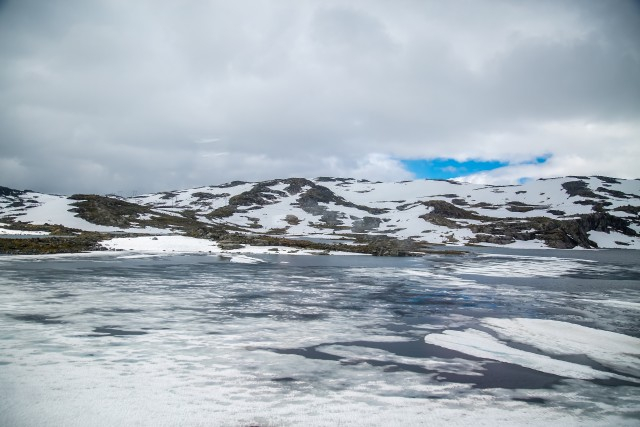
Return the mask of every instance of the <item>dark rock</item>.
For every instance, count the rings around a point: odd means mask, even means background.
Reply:
[[[364,218],[353,221],[351,230],[355,233],[363,233],[377,229],[378,229],[382,221],[378,218],[365,216]]]
[[[295,215],[290,214],[286,215],[285,220],[289,225],[296,225],[300,224],[301,220]]]
[[[6,187],[0,186],[0,196],[7,197],[17,197],[26,193],[26,191],[17,190]]]
[[[222,242],[218,242],[218,247],[223,250],[231,250],[240,249],[244,248],[244,245],[238,243],[226,241],[220,241]]]
[[[76,212],[79,217],[94,224],[119,227],[123,228],[130,227],[132,221],[136,221],[139,215],[150,214],[151,208],[117,199],[98,195],[80,194],[69,196],[69,199],[78,200],[71,205],[77,207],[70,211]]]
[[[584,181],[569,181],[562,184],[562,186],[569,195],[569,197],[576,197],[593,198],[603,199],[606,198],[593,192]]]
[[[616,190],[612,190],[604,187],[599,187],[595,190],[601,192],[602,192],[614,197],[619,198],[625,199],[636,198],[640,198],[640,196],[624,193],[624,192]]]
[[[613,209],[613,211],[617,211],[624,212],[636,215],[640,214],[640,206],[639,206],[623,205],[625,206],[620,206]]]
[[[242,181],[238,181],[236,180],[229,183],[218,185],[217,188],[229,188],[246,184],[246,182]]]
[[[617,179],[609,177],[601,176],[594,176],[597,178],[606,183],[611,184],[620,184],[620,181]]]

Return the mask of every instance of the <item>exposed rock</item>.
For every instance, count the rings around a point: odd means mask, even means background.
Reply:
[[[205,192],[195,192],[191,195],[199,200],[210,200],[217,199],[225,197],[229,197],[230,195],[229,193],[213,194]]]
[[[382,222],[380,218],[372,217],[367,217],[353,221],[351,230],[355,233],[363,233],[377,229]]]
[[[511,212],[528,212],[534,210],[545,209],[549,207],[550,206],[546,206],[528,205],[518,201],[514,201],[512,202],[508,202],[507,205],[507,210]]]
[[[108,235],[99,233],[83,233],[76,236],[29,238],[28,239],[0,238],[0,254],[21,254],[25,255],[42,254],[69,253],[73,253],[89,251],[101,251],[106,249],[99,244],[99,241],[111,238]]]
[[[613,190],[603,187],[599,187],[595,190],[601,192],[602,192],[614,197],[619,198],[627,199],[634,198],[640,198],[640,196],[638,196],[630,194],[625,193],[621,191]]]
[[[79,201],[71,204],[77,208],[71,210],[77,213],[80,218],[95,224],[125,228],[130,226],[132,221],[136,221],[139,215],[150,214],[151,208],[117,199],[106,197],[105,196],[76,194],[69,197],[70,199]]]
[[[290,225],[296,225],[300,224],[301,220],[295,215],[289,214],[285,216],[285,222],[286,222]]]
[[[466,210],[456,206],[449,202],[438,200],[432,200],[430,201],[422,202],[423,205],[432,208],[430,212],[420,217],[427,220],[437,217],[442,217],[460,219],[479,219],[482,217],[475,212]]]
[[[593,192],[584,181],[569,181],[562,184],[562,186],[569,195],[569,197],[575,197],[577,196],[587,198],[596,198],[603,199],[604,197]]]
[[[245,247],[243,244],[236,243],[231,241],[222,241],[218,242],[218,247],[223,250],[230,250],[241,249]]]
[[[0,196],[5,197],[17,197],[21,195],[26,193],[26,191],[17,190],[6,187],[0,186]]]
[[[613,209],[615,211],[617,211],[624,212],[636,215],[640,214],[640,206],[623,205]]]
[[[609,177],[601,176],[594,176],[597,178],[606,183],[611,184],[620,184],[620,181],[617,179]]]
[[[246,184],[246,182],[242,181],[238,181],[236,180],[229,183],[224,184],[216,186],[219,188],[230,188]]]
[[[323,186],[315,184],[301,194],[297,201],[298,206],[307,212],[313,215],[322,215],[327,208],[318,204],[321,203],[327,204],[332,203],[341,206],[356,208],[374,215],[378,215],[388,211],[385,209],[373,208],[352,203],[347,201],[343,197],[338,196],[329,189]]]

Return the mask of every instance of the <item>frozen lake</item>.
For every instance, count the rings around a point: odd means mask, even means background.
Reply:
[[[0,256],[0,426],[103,426],[126,425],[154,426],[407,425],[640,425],[640,256],[637,251],[521,251],[484,248],[463,256],[435,256],[420,258],[380,258],[361,256],[311,256],[261,255],[262,264],[234,264],[206,255],[143,256],[115,253],[50,256]]]

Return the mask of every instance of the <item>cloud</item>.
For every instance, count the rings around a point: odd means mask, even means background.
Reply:
[[[512,180],[519,172],[535,176],[602,173],[628,177],[637,174],[640,106],[640,9],[636,2],[490,1],[467,2],[354,0],[350,1],[245,1],[123,2],[118,0],[74,1],[11,0],[0,3],[0,165],[0,184],[43,191],[76,192],[149,191],[273,177],[336,175],[395,180],[412,177],[400,160],[442,159],[499,161],[513,165],[491,173],[492,180]],[[528,166],[518,163],[549,153],[553,161]]]

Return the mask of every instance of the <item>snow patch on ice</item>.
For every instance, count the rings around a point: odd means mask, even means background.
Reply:
[[[501,338],[519,342],[533,346],[547,353],[559,355],[582,354],[603,365],[624,373],[640,377],[640,339],[625,335],[570,323],[546,319],[516,318],[512,319],[484,318],[482,323],[496,331]]]
[[[454,330],[447,330],[441,333],[430,334],[425,337],[426,343],[435,345],[474,356],[518,365],[539,371],[567,378],[582,379],[600,379],[615,378],[640,383],[640,379],[636,379],[612,373],[605,372],[594,369],[588,366],[556,359],[546,355],[538,354],[514,348],[485,332],[470,328],[462,331]]]

